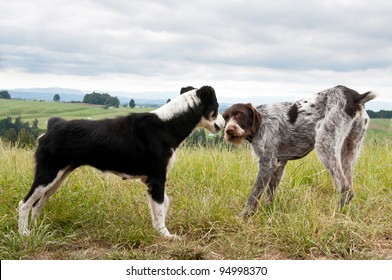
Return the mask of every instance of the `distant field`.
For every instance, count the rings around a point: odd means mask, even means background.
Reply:
[[[49,118],[55,116],[59,116],[68,119],[78,119],[83,118],[95,119],[110,118],[131,113],[132,112],[139,112],[146,111],[149,109],[126,108],[122,107],[116,108],[103,109],[101,105],[92,105],[80,103],[67,103],[45,102],[10,100],[0,99],[0,119],[3,119],[7,117],[11,117],[14,119],[19,116],[21,116],[23,121],[28,121],[31,123],[37,118],[39,122],[39,128],[44,129],[46,128],[46,123]]]
[[[132,109],[128,107],[126,108],[122,107],[116,108],[103,109],[101,105],[92,105],[80,103],[67,103],[45,102],[25,101],[0,99],[0,120],[10,116],[13,119],[21,115],[23,121],[28,121],[31,123],[37,118],[39,122],[39,128],[45,129],[47,120],[51,117],[58,116],[68,119],[93,119],[112,118],[117,116],[124,115],[134,112],[143,112],[151,110],[146,108],[140,109],[136,108]],[[389,119],[371,119],[370,129],[373,130],[368,134],[372,135],[374,134],[387,136],[392,134],[392,121]]]
[[[392,120],[390,119],[372,119],[371,118],[369,135],[373,135],[376,134],[380,136],[381,135],[389,137],[392,137]]]

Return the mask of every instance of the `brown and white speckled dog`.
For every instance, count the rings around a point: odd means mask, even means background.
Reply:
[[[343,86],[338,86],[315,94],[309,98],[293,102],[286,102],[269,105],[262,105],[255,108],[250,104],[236,104],[227,109],[223,115],[226,122],[225,133],[225,140],[235,144],[241,144],[246,138],[250,143],[255,153],[259,158],[259,171],[252,191],[241,215],[246,216],[257,211],[260,199],[265,188],[267,187],[267,203],[272,202],[277,187],[282,177],[286,165],[288,161],[302,158],[315,148],[319,158],[334,179],[335,185],[341,196],[339,203],[340,209],[354,197],[353,182],[353,170],[360,152],[366,130],[369,123],[369,118],[363,105],[377,96],[372,92],[360,94],[353,90]]]

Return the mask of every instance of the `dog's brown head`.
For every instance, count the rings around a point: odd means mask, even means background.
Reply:
[[[235,144],[241,144],[247,138],[251,143],[251,140],[259,128],[261,124],[261,114],[250,103],[246,104],[239,103],[233,105],[224,112],[223,117],[225,120],[226,124],[224,137],[226,141]]]

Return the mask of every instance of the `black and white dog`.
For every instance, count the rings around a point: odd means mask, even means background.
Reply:
[[[225,121],[218,112],[218,104],[214,89],[208,85],[196,90],[191,87],[183,88],[180,95],[165,105],[154,111],[146,113],[136,113],[112,119],[92,121],[86,120],[77,120],[67,121],[57,117],[51,118],[48,122],[47,132],[39,138],[37,149],[35,153],[36,166],[34,182],[26,197],[19,204],[19,234],[24,235],[29,235],[28,224],[30,210],[32,210],[32,220],[36,221],[49,197],[56,192],[66,177],[74,170],[83,165],[88,165],[104,171],[113,173],[124,179],[140,179],[148,188],[148,195],[153,227],[163,236],[169,238],[177,237],[169,232],[164,223],[169,205],[169,199],[165,192],[165,183],[168,172],[172,166],[175,158],[176,150],[186,137],[197,127],[203,127],[215,133],[224,127]]]
[[[353,171],[360,152],[366,130],[369,124],[369,118],[363,105],[377,96],[373,91],[362,94],[343,86],[337,86],[315,94],[309,98],[293,102],[285,102],[268,105],[261,105],[256,108],[249,104],[236,104],[226,110],[223,115],[226,122],[225,135],[226,141],[236,144],[241,144],[245,139],[250,142],[253,150],[259,159],[259,169],[255,183],[241,216],[247,216],[257,211],[260,199],[265,188],[267,189],[267,203],[272,202],[278,185],[282,178],[287,161],[299,159],[305,156],[315,148],[319,158],[334,179],[336,187],[342,196],[339,202],[340,209],[354,197],[353,182]]]

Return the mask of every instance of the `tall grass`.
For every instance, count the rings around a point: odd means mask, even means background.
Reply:
[[[59,192],[49,200],[39,221],[29,237],[20,237],[17,232],[17,206],[30,187],[33,177],[33,151],[15,149],[0,143],[0,259],[7,259],[392,259],[392,141],[388,138],[379,138],[370,136],[367,140],[356,168],[354,184],[356,196],[350,205],[341,214],[337,207],[338,196],[332,185],[332,179],[313,153],[303,159],[289,163],[275,201],[270,207],[261,206],[257,214],[247,219],[236,217],[243,207],[254,181],[257,171],[256,159],[252,156],[247,145],[233,150],[223,146],[216,148],[199,148],[183,146],[179,151],[176,163],[170,173],[167,183],[167,191],[172,200],[166,224],[170,231],[183,237],[180,241],[162,240],[152,228],[144,185],[136,181],[124,181],[112,175],[106,174],[89,167],[83,167],[75,171],[65,182]]]

